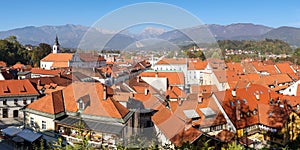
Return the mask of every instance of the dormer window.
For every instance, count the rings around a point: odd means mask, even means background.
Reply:
[[[90,105],[90,96],[88,95],[86,95],[81,97],[77,100],[78,110],[81,111],[83,110]]]
[[[78,104],[78,108],[79,110],[83,110],[84,108],[84,104],[81,99],[80,101],[79,99]]]
[[[256,115],[257,113],[257,109],[255,109],[252,111],[253,115]]]

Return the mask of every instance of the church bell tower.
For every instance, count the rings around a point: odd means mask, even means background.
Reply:
[[[56,34],[55,42],[53,46],[53,53],[59,53],[60,51],[60,45],[59,44],[57,35]]]

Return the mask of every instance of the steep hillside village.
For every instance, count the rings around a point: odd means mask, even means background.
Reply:
[[[39,68],[32,68],[22,64],[16,64],[12,66],[6,66],[6,62],[0,62],[1,69],[0,78],[0,114],[3,139],[9,139],[16,143],[24,143],[28,148],[32,148],[32,143],[39,143],[42,139],[52,146],[87,144],[94,148],[101,148],[105,147],[115,149],[120,146],[142,147],[146,148],[156,144],[160,149],[169,148],[179,148],[188,144],[196,146],[203,146],[204,141],[209,141],[209,145],[219,149],[226,147],[228,143],[237,141],[237,144],[255,149],[274,146],[283,147],[292,142],[298,140],[300,129],[300,77],[298,65],[288,61],[276,62],[269,60],[261,60],[245,59],[240,62],[228,62],[215,58],[208,58],[204,61],[197,58],[166,58],[154,59],[148,55],[138,55],[128,59],[118,53],[101,53],[89,52],[61,53],[57,36],[53,46],[53,51],[41,60]],[[59,140],[63,140],[59,145]]]

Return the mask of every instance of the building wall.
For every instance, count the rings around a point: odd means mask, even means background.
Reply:
[[[26,127],[32,129],[36,131],[54,131],[55,129],[55,124],[53,118],[50,118],[35,114],[34,113],[26,112],[25,117],[26,117],[25,120]],[[42,129],[42,121],[45,121],[46,123],[46,129]],[[35,119],[34,120],[34,125],[32,126],[30,122],[31,122],[31,118]]]
[[[24,96],[22,97],[0,97],[0,118],[3,118],[3,110],[6,109],[8,110],[8,118],[13,118],[14,116],[13,117],[14,110],[18,110],[18,116],[16,117],[23,118],[23,113],[19,110],[22,108],[27,104],[29,104],[32,102],[30,101],[35,101],[37,98],[37,96]],[[23,100],[26,100],[26,104],[25,105]],[[5,99],[6,101],[6,106],[4,103]],[[15,103],[15,100],[17,100],[17,103]]]
[[[40,61],[40,68],[44,68],[45,69],[50,70],[53,64],[53,62],[48,62]]]
[[[167,78],[163,77],[141,77],[142,81],[143,80],[153,87],[154,87],[159,90],[161,90],[165,92],[167,88]]]
[[[226,91],[224,90],[229,89],[229,86],[228,82],[224,82],[220,83],[214,73],[212,73],[211,78],[212,84],[217,86],[218,90],[221,91]]]
[[[293,96],[291,95],[298,96],[297,93],[298,84],[300,84],[300,80],[298,81],[284,90],[283,90],[282,94],[285,95],[290,95]]]

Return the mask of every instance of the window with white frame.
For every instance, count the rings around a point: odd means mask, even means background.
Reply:
[[[46,121],[42,121],[42,129],[45,130],[46,128]]]
[[[30,126],[34,126],[34,118],[32,117],[30,117]]]

